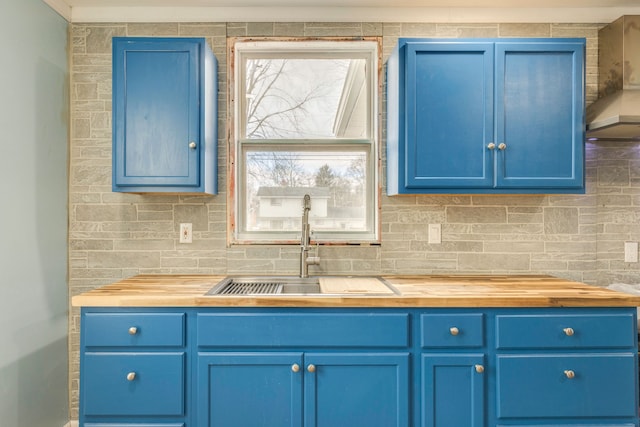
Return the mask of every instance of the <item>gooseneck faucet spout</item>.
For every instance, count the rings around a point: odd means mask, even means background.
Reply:
[[[311,198],[309,194],[305,194],[303,200],[302,228],[301,237],[300,268],[300,278],[308,278],[308,269],[309,265],[319,265],[320,260],[317,254],[317,248],[315,256],[308,256],[311,249],[310,240],[310,234],[309,213],[311,209]]]

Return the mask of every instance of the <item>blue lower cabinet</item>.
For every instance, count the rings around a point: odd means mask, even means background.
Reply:
[[[181,423],[175,424],[151,424],[147,423],[139,424],[140,423],[135,424],[125,423],[127,424],[119,423],[85,423],[83,427],[185,427],[185,424]]]
[[[422,427],[451,427],[456,426],[479,427],[485,426],[485,356],[481,354],[422,354],[422,396],[421,401]]]
[[[91,308],[83,308],[80,356],[80,427],[515,427],[640,427],[636,308],[314,308]]]
[[[302,353],[230,353],[200,353],[198,357],[197,393],[198,419],[196,425],[200,427],[229,427],[302,427],[302,388],[303,384]]]
[[[337,426],[400,427],[409,425],[409,354],[329,353],[200,353],[198,357],[198,426],[219,427],[330,427]]]
[[[309,353],[305,355],[304,368],[304,427],[364,426],[371,427],[402,427],[410,425],[409,410],[410,406],[409,391],[409,353],[355,353],[351,354],[335,353]]]
[[[82,402],[84,414],[88,416],[103,415],[130,416],[180,416],[185,413],[184,384],[185,357],[183,352],[173,353],[100,353],[85,354],[83,362],[83,373],[82,380],[83,392],[86,397]]]
[[[636,396],[636,386],[637,378],[629,375],[637,364],[637,359],[633,353],[615,353],[611,354],[576,354],[500,355],[497,360],[498,418],[522,418],[526,419],[547,418],[574,418],[633,417],[637,415]]]

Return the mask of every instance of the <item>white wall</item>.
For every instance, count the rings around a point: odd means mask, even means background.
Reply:
[[[67,265],[68,74],[67,51],[67,22],[40,0],[3,0],[0,9],[0,37],[3,41],[0,58],[0,228],[0,363],[0,424],[4,427],[62,427],[69,420],[67,323],[68,313]]]

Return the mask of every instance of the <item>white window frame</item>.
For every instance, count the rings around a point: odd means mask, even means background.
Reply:
[[[317,243],[346,244],[376,244],[380,242],[380,138],[378,125],[380,96],[380,39],[372,37],[355,40],[319,39],[229,39],[228,48],[230,61],[229,84],[229,110],[233,112],[231,130],[229,137],[228,188],[228,237],[231,244],[300,244],[300,229],[293,232],[272,231],[252,232],[243,230],[245,222],[245,167],[244,162],[246,150],[274,147],[270,150],[286,150],[288,146],[297,151],[304,149],[311,151],[317,150],[330,152],[343,150],[367,152],[366,218],[369,229],[365,232],[342,231],[324,232],[312,232],[312,239]],[[244,58],[273,56],[277,58],[288,55],[316,57],[326,54],[330,57],[337,57],[336,52],[351,58],[362,58],[366,60],[366,82],[368,93],[368,137],[356,139],[348,138],[313,140],[295,140],[291,139],[271,140],[243,139],[244,115],[240,113],[244,106]],[[302,216],[302,199],[300,212]]]

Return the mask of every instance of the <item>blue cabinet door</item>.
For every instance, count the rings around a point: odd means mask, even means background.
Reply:
[[[405,71],[406,97],[406,151],[402,157],[406,167],[404,181],[407,188],[416,189],[428,187],[439,188],[489,188],[493,186],[493,153],[486,148],[493,138],[493,70],[494,54],[493,43],[469,43],[442,42],[410,43],[406,47],[406,67]]]
[[[371,427],[404,427],[410,425],[409,406],[409,353],[305,353],[304,411],[306,427],[364,426]]]
[[[420,402],[422,417],[422,427],[483,427],[485,423],[485,389],[484,358],[483,354],[422,354],[422,397]]]
[[[202,353],[198,356],[197,395],[197,427],[302,427],[302,388],[303,382],[302,353],[277,352],[243,353],[232,352],[228,353]]]
[[[214,114],[215,60],[204,39],[194,38],[169,39],[161,38],[113,38],[113,190],[137,192],[215,192],[215,138],[211,128],[216,126],[217,118]],[[206,169],[213,166],[213,170]]]
[[[242,427],[327,427],[357,425],[372,427],[403,427],[409,425],[409,354],[335,353],[289,353],[226,352],[222,353],[200,353],[198,358],[197,425],[212,427],[227,426]]]
[[[551,189],[555,188],[580,189],[584,187],[584,59],[584,43],[577,42],[531,43],[518,42],[508,43],[496,43],[496,100],[496,130],[497,162],[496,185],[502,188],[524,188]]]

